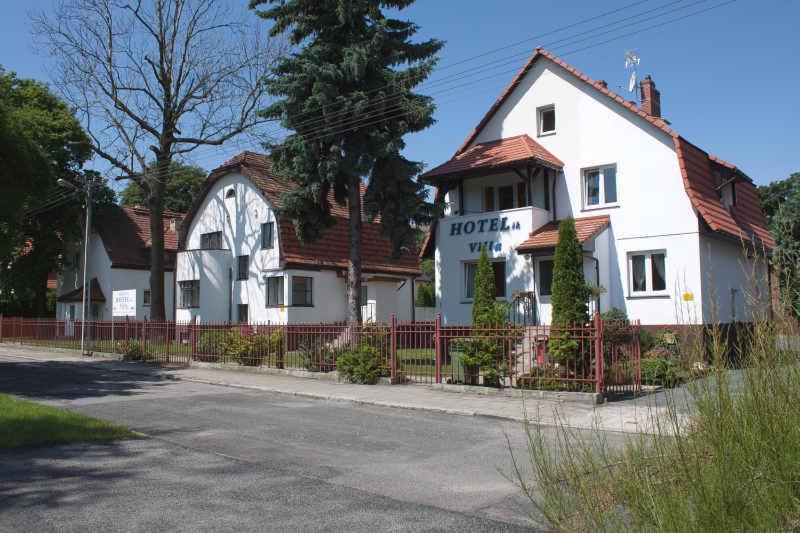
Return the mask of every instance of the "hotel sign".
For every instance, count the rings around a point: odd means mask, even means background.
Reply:
[[[112,291],[112,316],[136,316],[136,292],[135,288],[130,290],[120,290]]]
[[[491,232],[507,232],[521,229],[520,221],[516,221],[509,223],[508,217],[492,217],[482,219],[451,222],[449,236],[451,237],[476,235]],[[485,241],[475,241],[468,243],[469,249],[471,253],[478,253],[485,245],[488,251],[500,252],[503,249],[501,243],[497,241],[483,240]]]

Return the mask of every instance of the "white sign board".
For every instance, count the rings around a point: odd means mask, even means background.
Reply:
[[[131,289],[129,290],[118,290],[112,292],[112,312],[113,316],[136,316],[136,289]]]

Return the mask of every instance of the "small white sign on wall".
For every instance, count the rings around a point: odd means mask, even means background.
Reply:
[[[136,289],[131,289],[129,290],[120,290],[112,292],[112,312],[113,316],[136,316]]]

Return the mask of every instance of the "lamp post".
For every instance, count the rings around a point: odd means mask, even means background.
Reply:
[[[88,293],[87,278],[88,245],[91,222],[92,210],[92,204],[91,199],[93,183],[91,180],[87,179],[81,188],[63,178],[59,178],[56,183],[63,188],[84,192],[86,207],[86,214],[84,244],[83,279],[81,327],[81,355],[85,354],[86,321],[87,305],[87,293]]]

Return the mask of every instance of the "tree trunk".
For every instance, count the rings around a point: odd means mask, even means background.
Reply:
[[[159,155],[156,160],[156,178],[150,180],[150,192],[148,200],[151,236],[150,264],[150,288],[151,294],[150,319],[162,321],[166,320],[164,280],[164,239],[163,216],[164,192],[169,168],[170,158]]]
[[[349,241],[350,245],[348,265],[347,287],[348,309],[348,323],[362,323],[360,300],[361,278],[362,227],[361,210],[361,196],[360,192],[361,180],[357,175],[350,178],[348,199],[349,219]]]

